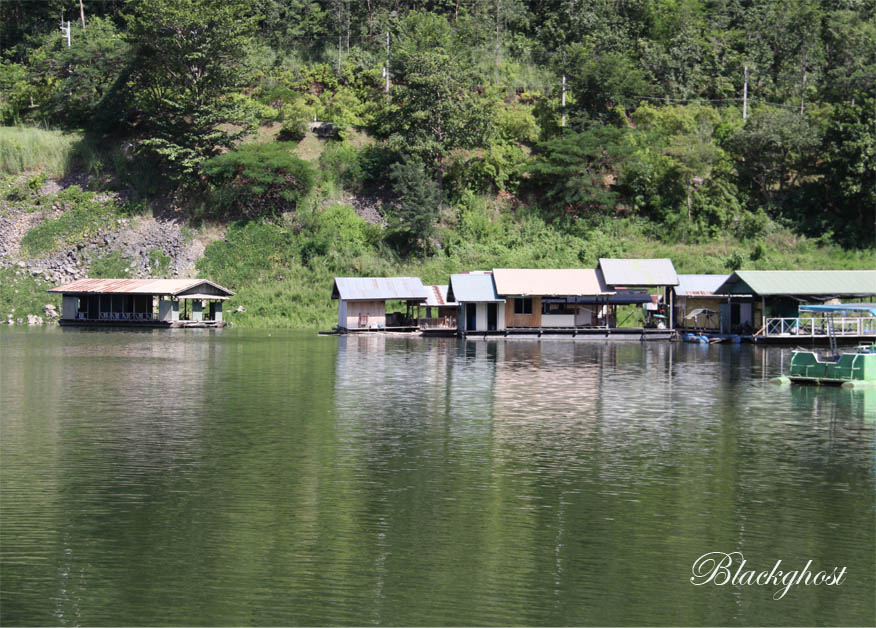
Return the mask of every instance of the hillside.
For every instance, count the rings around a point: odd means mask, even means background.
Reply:
[[[386,215],[392,206],[376,197],[357,196],[336,183],[337,172],[324,168],[314,191],[298,209],[271,220],[202,220],[193,209],[175,206],[176,198],[160,196],[149,202],[135,202],[111,172],[86,174],[73,154],[67,160],[77,174],[55,177],[49,165],[5,177],[0,205],[0,319],[25,325],[28,314],[42,316],[45,304],[59,305],[58,298],[44,293],[50,286],[84,277],[149,277],[206,276],[239,292],[229,304],[227,318],[237,326],[329,328],[336,315],[329,297],[332,277],[352,275],[416,275],[431,283],[445,283],[450,273],[476,268],[593,266],[602,256],[672,257],[679,272],[727,272],[736,268],[876,268],[876,251],[847,251],[834,244],[813,241],[773,224],[766,225],[761,236],[753,242],[727,236],[697,243],[664,242],[655,234],[653,224],[630,218],[604,218],[594,222],[567,218],[547,222],[540,215],[501,196],[468,196],[464,205],[443,213],[430,240],[430,253],[402,257],[386,242],[391,230]],[[335,152],[353,148],[346,143],[320,139],[310,133],[295,149],[317,164]],[[48,143],[54,134],[28,130]]]
[[[81,17],[60,33],[56,19],[64,4],[9,0],[0,8],[0,166],[3,178],[0,211],[0,316],[42,308],[44,284],[81,276],[203,274],[239,291],[237,324],[320,327],[332,320],[326,293],[332,275],[404,273],[443,283],[450,272],[470,267],[591,265],[599,255],[670,256],[682,272],[724,272],[737,268],[851,268],[876,266],[876,2],[836,3],[816,0],[732,2],[653,0],[575,2],[523,0],[377,0],[361,4],[344,0],[83,0]]]

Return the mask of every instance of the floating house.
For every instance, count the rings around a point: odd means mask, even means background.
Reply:
[[[667,258],[647,259],[618,259],[600,258],[596,270],[601,272],[607,287],[615,293],[608,301],[612,306],[638,304],[652,305],[651,292],[656,291],[668,307],[669,314],[668,329],[674,329],[673,301],[672,288],[678,285],[679,280],[671,260]]]
[[[505,318],[505,300],[497,294],[492,272],[486,271],[476,271],[468,273],[453,274],[450,278],[447,296],[448,300],[457,303],[459,308],[458,321],[458,331],[462,334],[477,332],[489,332],[502,331],[506,329]]]
[[[725,282],[729,275],[725,274],[678,274],[678,285],[672,288],[674,307],[673,318],[676,329],[714,332],[721,331],[730,332],[729,324],[725,327],[721,322],[729,316],[728,295],[717,292],[718,288]],[[740,318],[739,306],[737,304],[736,321]]]
[[[600,326],[607,327],[607,307],[608,297],[615,294],[607,288],[600,272],[592,269],[494,269],[492,273],[497,294],[506,300],[504,320],[507,328],[525,328],[570,329]]]
[[[751,326],[754,342],[794,342],[802,335],[807,336],[813,341],[826,341],[828,337],[828,327],[815,325],[812,333],[801,334],[800,329],[809,329],[809,318],[800,313],[800,305],[838,303],[843,300],[873,300],[876,296],[876,270],[842,270],[754,271],[740,270],[733,273],[717,288],[717,292],[728,295],[730,326]],[[843,316],[846,320],[844,324],[849,331],[860,328],[863,333],[845,334],[844,339],[850,341],[872,339],[872,332],[867,330],[872,323],[870,315],[864,316]],[[733,315],[737,306],[740,313],[738,319]]]
[[[221,327],[225,325],[223,318],[223,302],[235,293],[206,279],[82,279],[53,289],[48,292],[62,295],[60,325],[90,325],[165,327]]]
[[[397,277],[373,278],[335,278],[331,298],[339,301],[337,329],[340,333],[383,330],[390,331],[417,331],[419,327],[417,321],[417,309],[429,299],[431,293],[418,277]],[[398,302],[399,307],[404,306],[404,312],[387,312],[387,307],[390,302]]]

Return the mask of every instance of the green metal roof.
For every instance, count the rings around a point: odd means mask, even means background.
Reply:
[[[809,270],[787,271],[744,271],[740,270],[733,273],[715,292],[722,294],[752,294],[765,296],[776,295],[811,296],[876,296],[876,270]]]

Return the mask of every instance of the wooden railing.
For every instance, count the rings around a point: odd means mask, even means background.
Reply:
[[[445,316],[446,317],[428,318],[418,318],[418,324],[421,329],[456,329],[457,325],[456,321],[453,317]]]

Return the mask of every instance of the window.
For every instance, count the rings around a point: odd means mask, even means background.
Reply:
[[[532,314],[532,299],[533,298],[529,297],[524,298],[514,298],[514,314]]]

